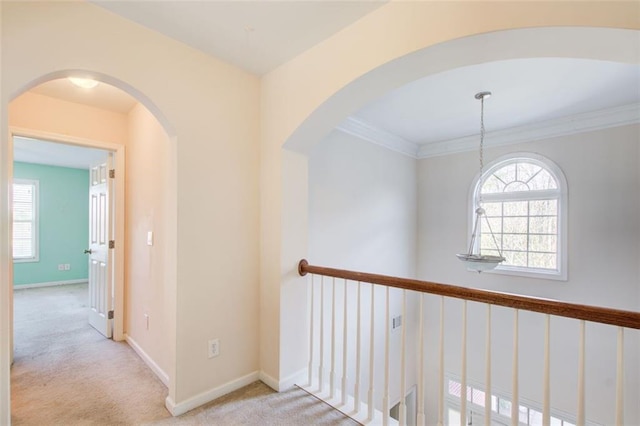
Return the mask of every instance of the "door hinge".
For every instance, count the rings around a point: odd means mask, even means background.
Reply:
[[[115,311],[112,310],[108,311],[108,314],[107,319],[113,319],[114,317],[114,312]]]
[[[109,240],[109,241],[108,245],[109,249],[114,249],[115,247],[115,240]]]
[[[114,179],[115,177],[115,169],[110,169],[109,172],[109,178]]]

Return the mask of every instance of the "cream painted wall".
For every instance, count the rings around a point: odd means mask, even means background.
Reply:
[[[128,119],[126,115],[65,101],[34,93],[27,92],[11,101],[9,105],[9,126],[35,130],[87,139],[111,143],[119,145],[125,145],[128,138]]]
[[[54,76],[69,75],[73,69],[87,70],[97,78],[129,92],[158,117],[171,139],[168,194],[175,194],[179,209],[164,219],[177,227],[176,235],[169,235],[171,255],[167,257],[166,279],[173,290],[170,318],[175,315],[175,329],[168,338],[171,342],[168,358],[170,379],[168,405],[177,412],[212,398],[215,393],[238,384],[237,380],[258,371],[258,193],[259,81],[256,77],[85,2],[2,2],[2,53],[3,61],[0,105],[6,106],[11,99],[38,82]],[[207,339],[220,338],[221,356],[211,360],[207,358]],[[0,175],[6,175],[6,163],[1,163]],[[5,121],[0,132],[8,134]],[[9,308],[3,300],[2,313]]]
[[[309,263],[317,265],[396,276],[414,278],[417,247],[417,164],[416,160],[335,130],[313,149],[309,157]],[[376,332],[374,361],[376,408],[382,409],[385,356],[384,338],[385,288],[378,286],[375,296]],[[417,325],[419,320],[416,296],[409,296],[403,325],[407,328],[407,358],[406,383],[407,390],[416,384]],[[348,284],[348,366],[349,390],[352,395],[355,379],[356,352],[357,288],[355,281]],[[401,328],[390,334],[390,397],[392,405],[400,399],[400,364]],[[342,378],[343,280],[337,280],[336,360],[338,379]],[[361,307],[361,330],[369,330],[371,287],[363,284]],[[390,295],[390,316],[402,315],[402,292],[394,289]],[[362,333],[363,358],[362,372],[369,372],[369,333]],[[324,280],[325,319],[331,318],[331,280]],[[369,385],[368,373],[362,375],[361,387],[365,396]],[[316,278],[315,289],[316,302],[320,297],[320,282]],[[326,344],[324,356],[325,364],[330,358],[330,347]],[[319,364],[319,348],[316,344],[315,364]],[[319,317],[317,305],[315,324],[318,329]]]
[[[303,237],[295,244],[297,230],[282,218],[294,215],[308,216],[306,208],[297,204],[283,184],[283,172],[288,169],[285,151],[291,149],[307,154],[325,135],[349,114],[391,89],[429,74],[460,66],[507,58],[543,56],[566,56],[638,62],[638,50],[619,48],[637,40],[636,32],[609,31],[587,27],[640,28],[640,16],[637,2],[593,2],[589,3],[553,2],[390,2],[263,77],[261,88],[261,167],[260,222],[261,226],[260,273],[261,285],[260,352],[262,370],[274,377],[284,379],[304,367],[306,350],[296,336],[281,323],[278,312],[289,312],[298,317],[304,315],[304,299],[287,294],[288,289],[303,285],[302,280],[294,276],[295,263],[289,260],[305,256],[288,250],[304,246]],[[284,351],[291,362],[285,365],[277,363]],[[305,175],[287,175],[285,179],[306,180]],[[499,30],[526,29],[504,34]],[[611,42],[619,37],[626,42]]]
[[[637,263],[640,252],[640,198],[638,153],[640,149],[640,126],[633,125],[485,150],[485,162],[512,152],[534,152],[550,158],[563,170],[568,182],[568,282],[518,277],[487,273],[479,274],[467,271],[454,255],[467,248],[470,185],[477,171],[477,151],[420,160],[418,166],[419,210],[418,279],[561,300],[590,305],[606,306],[635,311],[639,311],[640,279]],[[587,419],[602,424],[612,424],[614,420],[615,376],[615,327],[591,326],[587,327]],[[553,318],[552,323],[552,400],[556,409],[575,414],[577,379],[577,322]],[[543,315],[522,313],[520,317],[520,396],[540,404],[542,400]],[[511,395],[512,312],[505,309],[493,309],[493,388]],[[640,399],[640,355],[637,331],[629,330],[626,351],[626,407],[625,424],[640,424],[640,408],[634,402]],[[460,354],[461,304],[451,300],[447,304],[446,325],[447,333],[446,370],[460,374]],[[484,354],[485,308],[476,304],[469,304],[470,354]],[[431,336],[427,348],[437,347],[439,300],[433,298],[427,323]],[[479,384],[484,383],[484,356],[469,356],[469,377]],[[437,359],[437,354],[432,350],[428,359]],[[431,363],[431,374],[435,375],[437,366]]]
[[[174,320],[171,315],[175,292],[171,287],[170,277],[166,270],[167,259],[174,255],[171,251],[170,238],[173,224],[169,223],[170,209],[176,205],[169,202],[172,197],[166,189],[170,185],[166,171],[170,168],[170,141],[166,133],[152,114],[142,104],[138,104],[128,113],[129,127],[126,157],[126,240],[125,291],[125,331],[130,339],[134,340],[165,374],[170,369],[170,332],[175,329]],[[153,232],[153,246],[147,245],[147,235],[149,231]]]

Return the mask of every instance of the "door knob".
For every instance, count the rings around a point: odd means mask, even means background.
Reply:
[[[84,254],[91,254],[92,252],[92,250],[90,249],[85,249],[84,252]]]

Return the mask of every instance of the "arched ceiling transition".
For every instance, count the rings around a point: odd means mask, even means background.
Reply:
[[[480,103],[473,97],[479,91],[491,91],[494,95],[485,102],[485,121],[488,145],[496,145],[528,141],[577,132],[640,122],[640,38],[637,31],[586,27],[544,27],[501,31],[476,35],[435,45],[394,60],[371,71],[344,87],[321,105],[296,129],[284,147],[306,154],[325,135],[335,128],[416,158],[477,149],[480,124]]]

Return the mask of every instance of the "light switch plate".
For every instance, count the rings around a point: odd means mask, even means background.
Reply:
[[[148,231],[147,236],[147,245],[152,246],[153,244],[153,231]]]

